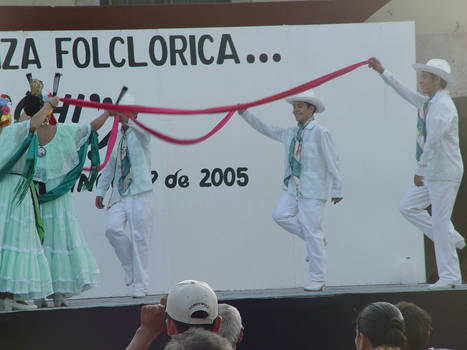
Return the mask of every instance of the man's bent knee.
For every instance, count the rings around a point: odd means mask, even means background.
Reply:
[[[411,212],[411,210],[407,205],[405,202],[402,202],[399,207],[399,210],[401,214],[405,217],[409,216]]]
[[[122,231],[112,227],[108,227],[105,232],[105,236],[110,240],[115,237],[120,236],[124,233]]]
[[[286,218],[286,216],[282,215],[284,214],[278,211],[274,211],[272,215],[272,219],[277,223],[283,222]]]

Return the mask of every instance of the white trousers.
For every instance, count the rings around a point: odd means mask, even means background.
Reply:
[[[312,199],[298,199],[286,192],[281,197],[273,213],[273,218],[276,223],[289,232],[296,235],[305,241],[309,259],[309,272],[311,281],[325,281],[326,269],[325,258],[324,235],[322,227],[322,223],[325,201]]]
[[[461,282],[461,275],[458,256],[456,250],[455,243],[464,238],[455,230],[451,221],[451,217],[457,193],[460,184],[453,182],[430,181],[425,181],[425,186],[418,187],[414,185],[400,205],[400,211],[404,217],[418,228],[429,238],[434,242],[435,254],[439,278],[444,281],[455,282]],[[432,215],[430,216],[426,209],[431,203],[432,209]]]
[[[124,270],[129,271],[133,273],[133,286],[134,290],[143,291],[147,291],[149,282],[148,271],[149,239],[152,225],[151,204],[151,192],[146,192],[136,195],[123,197],[108,210],[107,219],[106,236],[115,250],[117,256],[121,263]],[[125,227],[128,222],[130,230],[130,238],[125,232]]]

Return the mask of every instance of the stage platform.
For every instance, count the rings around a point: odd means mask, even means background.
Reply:
[[[241,311],[245,328],[244,342],[238,349],[293,349],[348,350],[354,349],[355,326],[354,321],[359,310],[368,303],[375,301],[387,301],[395,303],[402,300],[414,302],[431,313],[433,320],[432,346],[449,348],[458,350],[467,349],[467,284],[450,290],[430,291],[426,285],[367,285],[357,286],[327,287],[324,292],[306,292],[299,288],[231,291],[216,291],[220,302],[227,302],[237,307]],[[139,311],[142,304],[159,303],[161,295],[151,295],[141,299],[122,297],[83,299],[72,299],[68,308],[49,308],[32,311],[0,312],[0,349],[97,349],[101,350],[125,348],[139,324]],[[167,340],[167,336],[161,336],[150,349],[161,349]]]

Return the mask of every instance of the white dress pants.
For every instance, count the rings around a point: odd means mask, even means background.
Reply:
[[[310,280],[318,282],[325,281],[326,269],[325,258],[324,235],[322,227],[322,223],[325,201],[312,199],[298,199],[286,192],[281,197],[273,213],[273,218],[276,223],[289,232],[296,235],[305,241],[309,259],[309,268]]]
[[[149,239],[152,225],[151,204],[151,192],[146,192],[135,195],[123,196],[120,201],[109,208],[107,215],[107,219],[106,236],[115,250],[117,256],[121,263],[124,270],[133,273],[133,286],[134,290],[147,292],[149,282],[148,271]],[[130,230],[130,238],[125,232],[125,227],[128,222]]]
[[[404,217],[418,228],[429,238],[434,242],[435,254],[438,273],[440,280],[451,282],[461,282],[461,276],[458,256],[456,250],[455,243],[464,238],[455,230],[451,221],[451,217],[457,194],[459,183],[443,181],[425,181],[425,185],[420,187],[413,186],[400,206],[400,211]],[[425,209],[431,204],[432,208],[432,214],[431,217]]]

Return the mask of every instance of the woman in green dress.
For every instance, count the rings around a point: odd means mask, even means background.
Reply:
[[[40,221],[36,220],[31,182],[32,173],[34,169],[33,157],[29,151],[37,149],[37,137],[34,133],[40,126],[50,112],[59,102],[58,98],[52,96],[30,120],[14,124],[0,129],[0,263],[0,307],[6,310],[28,310],[36,308],[36,306],[27,304],[25,300],[43,298],[53,293],[49,267],[38,234],[38,226],[40,229]],[[28,173],[31,177],[25,177]]]
[[[79,294],[97,284],[99,276],[99,270],[79,225],[69,187],[53,199],[42,203],[41,195],[52,191],[62,184],[67,181],[67,175],[81,165],[79,151],[90,138],[91,134],[96,132],[110,116],[110,112],[106,111],[89,124],[59,123],[50,122],[49,117],[37,131],[39,142],[37,165],[34,177],[39,193],[39,198],[41,202],[41,216],[45,231],[43,246],[50,268],[54,293],[52,297],[56,307],[67,306],[66,298]],[[47,307],[46,299],[41,299],[36,302],[39,307]],[[27,115],[33,114],[34,109],[30,111],[25,100],[25,111]],[[43,102],[31,103],[35,108]],[[40,100],[41,95],[37,95]]]

